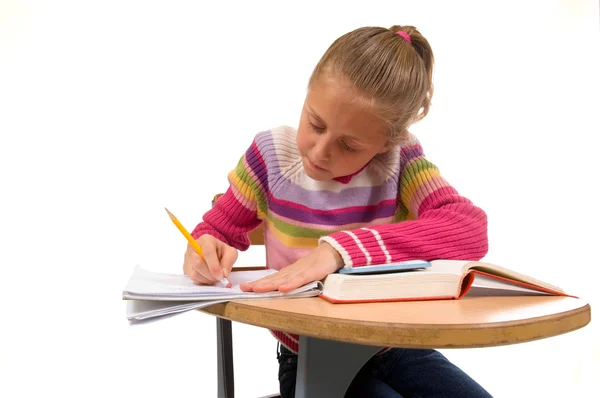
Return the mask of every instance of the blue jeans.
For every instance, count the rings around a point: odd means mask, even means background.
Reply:
[[[428,349],[406,349],[394,348],[380,355],[375,355],[365,364],[352,381],[346,393],[345,398],[363,397],[376,398],[428,398],[433,397],[454,398],[485,398],[491,396],[486,390],[437,351]],[[295,393],[297,362],[297,355],[280,345],[278,352],[280,392],[282,398],[293,398]]]

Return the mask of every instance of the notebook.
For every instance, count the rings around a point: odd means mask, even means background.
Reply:
[[[122,298],[127,301],[126,318],[133,324],[147,323],[218,303],[235,299],[297,298],[302,297],[315,297],[323,290],[321,281],[311,282],[290,292],[284,293],[277,291],[263,293],[247,292],[240,291],[240,284],[257,280],[277,272],[269,269],[261,270],[235,271],[230,273],[228,279],[232,284],[232,288],[226,288],[218,283],[211,286],[196,285],[187,276],[180,274],[159,273],[146,270],[140,266],[136,266],[122,293]]]

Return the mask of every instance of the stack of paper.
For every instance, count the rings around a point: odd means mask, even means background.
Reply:
[[[268,270],[236,271],[231,273],[228,278],[232,284],[232,288],[226,288],[217,284],[210,286],[195,285],[188,277],[182,274],[170,274],[150,272],[137,265],[123,292],[123,299],[127,300],[127,318],[131,324],[140,324],[167,318],[181,313],[218,303],[236,299],[294,298],[317,296],[322,290],[322,285],[320,281],[313,282],[287,293],[276,291],[264,293],[244,292],[239,288],[240,284],[257,280],[277,272],[276,270]]]

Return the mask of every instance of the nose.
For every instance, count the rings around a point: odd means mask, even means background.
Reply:
[[[332,149],[332,143],[331,143],[327,133],[326,133],[318,137],[313,148],[313,157],[315,162],[324,163],[330,160]]]

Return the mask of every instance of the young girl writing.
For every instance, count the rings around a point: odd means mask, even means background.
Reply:
[[[311,77],[298,128],[283,126],[259,133],[229,176],[230,187],[192,232],[204,250],[204,262],[189,245],[184,257],[184,273],[197,284],[213,284],[228,274],[237,258],[237,251],[249,248],[248,232],[265,223],[266,266],[280,271],[275,274],[240,287],[246,291],[264,292],[273,290],[288,291],[314,280],[319,280],[343,267],[354,267],[417,259],[450,259],[479,260],[487,253],[487,222],[485,213],[461,195],[440,176],[438,169],[426,159],[418,141],[407,129],[428,113],[433,90],[432,75],[434,57],[428,41],[413,26],[394,26],[389,29],[378,27],[359,28],[340,37],[330,46],[316,66]],[[348,396],[391,397],[483,397],[490,396],[482,387],[435,350],[387,349],[373,357],[356,376],[348,391]],[[270,331],[279,342],[280,388],[283,397],[294,396],[298,345],[298,336],[278,331]]]

